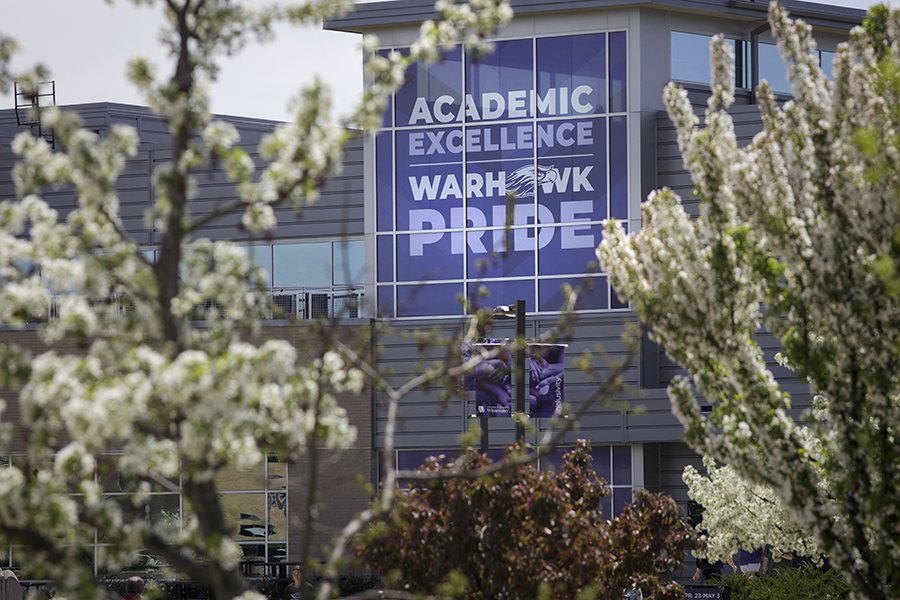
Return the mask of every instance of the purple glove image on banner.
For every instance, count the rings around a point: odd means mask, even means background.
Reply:
[[[506,345],[510,342],[508,338],[481,338],[480,342],[463,342],[460,347],[461,361],[463,364],[469,361],[475,356],[483,352],[490,352],[490,347],[482,349],[485,345],[491,346],[496,345]],[[466,372],[461,383],[461,389],[472,391],[476,390],[476,370],[473,369]]]
[[[507,344],[476,344],[477,348],[489,352],[500,349],[500,353],[494,358],[485,360],[478,365],[475,370],[474,382],[476,409],[478,416],[510,416],[512,400],[512,391],[511,362]]]
[[[529,416],[533,418],[542,417],[552,417],[556,414],[561,414],[564,397],[563,387],[564,367],[564,353],[565,345],[549,344],[531,344],[530,349],[531,355],[529,359]]]

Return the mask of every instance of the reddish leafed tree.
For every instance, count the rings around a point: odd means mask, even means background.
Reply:
[[[530,465],[518,465],[477,477],[451,476],[452,472],[472,471],[491,467],[491,460],[472,450],[453,466],[442,466],[436,458],[430,458],[417,474],[435,474],[435,479],[417,482],[417,486],[399,497],[390,516],[372,525],[354,540],[355,550],[368,567],[382,572],[390,586],[409,592],[438,595],[458,594],[468,599],[498,600],[542,597],[573,598],[582,593],[587,597],[622,599],[623,591],[634,586],[651,590],[655,598],[681,598],[681,587],[660,581],[658,572],[683,568],[682,557],[699,543],[697,536],[671,497],[640,490],[619,517],[609,519],[602,514],[601,500],[610,494],[607,484],[591,469],[590,444],[580,440],[576,448],[566,455],[562,472],[541,471]],[[523,447],[512,447],[511,455],[525,451]]]

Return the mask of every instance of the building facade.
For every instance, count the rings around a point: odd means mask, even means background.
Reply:
[[[362,139],[358,136],[347,141],[342,172],[323,187],[317,202],[297,213],[291,205],[277,209],[278,229],[263,237],[254,237],[241,227],[238,214],[211,221],[194,237],[215,240],[232,240],[242,245],[267,274],[274,319],[265,323],[260,337],[286,340],[297,348],[299,359],[316,357],[317,342],[304,325],[308,320],[340,316],[344,336],[356,338],[369,321],[364,318],[364,292]],[[273,563],[298,560],[302,499],[306,498],[309,464],[304,460],[288,464],[273,455],[259,472],[224,473],[216,483],[245,560]],[[63,107],[80,115],[85,128],[102,135],[117,123],[135,127],[141,139],[136,157],[130,158],[116,183],[123,226],[151,260],[155,255],[160,236],[143,217],[155,198],[152,183],[155,171],[171,159],[171,143],[166,122],[143,107],[106,103]],[[315,549],[327,543],[351,517],[367,506],[370,498],[357,486],[357,478],[375,479],[371,437],[371,398],[368,394],[340,399],[358,433],[357,443],[337,456],[325,456],[330,467],[319,475],[322,503],[314,539]],[[37,126],[19,125],[14,110],[1,110],[0,115],[0,200],[16,198],[12,175],[16,158],[10,147],[15,136],[28,129],[38,136]],[[196,176],[197,197],[190,206],[197,218],[238,197],[224,170],[211,168]],[[155,524],[177,526],[191,515],[180,494],[158,486],[144,506],[127,517],[148,519]],[[261,166],[256,146],[278,123],[255,118],[217,117],[234,124],[241,136],[240,145]],[[33,322],[20,329],[0,325],[0,343],[12,343],[36,353],[48,350],[37,334],[43,323]],[[47,189],[42,196],[64,219],[76,205],[72,189]],[[16,427],[10,444],[0,449],[0,468],[20,461],[25,451],[25,431]],[[136,491],[103,464],[97,476],[107,494],[126,497]],[[15,390],[0,388],[0,395],[7,403],[2,422],[19,423],[20,413]],[[19,565],[15,547],[0,550],[0,567]],[[84,350],[75,343],[57,343],[53,348],[56,352],[78,354]],[[95,553],[103,553],[104,539],[96,539]],[[53,319],[54,306],[47,306],[46,319]]]
[[[557,325],[565,283],[582,288],[577,320],[566,351],[565,400],[576,409],[597,389],[589,377],[574,367],[574,358],[600,347],[594,374],[602,378],[617,361],[631,360],[622,404],[597,405],[581,416],[578,431],[566,435],[563,447],[582,437],[593,440],[595,470],[612,484],[609,515],[617,513],[636,487],[669,493],[681,503],[688,499],[680,476],[687,463],[702,468],[700,458],[681,442],[681,427],[672,414],[665,387],[680,370],[648,336],[593,262],[604,219],[616,218],[639,231],[641,203],[650,191],[666,185],[678,191],[692,215],[700,211],[662,103],[662,89],[672,79],[685,86],[699,111],[709,95],[709,37],[722,32],[735,49],[737,101],[732,110],[739,139],[746,144],[762,126],[750,91],[761,78],[789,99],[783,66],[765,22],[767,5],[745,0],[517,0],[513,22],[496,36],[496,52],[476,59],[458,46],[436,65],[415,65],[393,100],[377,136],[349,140],[342,173],[327,183],[318,201],[297,214],[291,206],[276,210],[278,228],[264,238],[251,238],[234,215],[211,222],[197,237],[238,240],[267,272],[273,303],[293,318],[267,322],[261,335],[291,340],[301,351],[313,353],[302,320],[340,315],[349,335],[370,331],[372,346],[382,348],[377,361],[400,383],[424,361],[442,359],[402,333],[422,328],[461,333],[467,316],[459,297],[475,298],[482,287],[490,294],[477,301],[488,307],[526,301],[526,338],[537,339]],[[286,465],[273,456],[263,472],[230,474],[220,482],[246,559],[273,562],[295,560],[307,464]],[[101,133],[117,122],[135,125],[143,142],[118,183],[124,226],[151,257],[159,238],[143,217],[153,198],[152,175],[170,156],[166,123],[145,108],[114,104],[76,105],[86,127]],[[371,391],[343,401],[360,435],[354,447],[334,460],[323,483],[323,504],[317,548],[369,500],[353,483],[358,476],[377,484],[385,445],[384,399]],[[445,405],[437,390],[414,392],[404,399],[392,457],[401,468],[419,466],[427,455],[458,453],[458,438],[476,422],[473,397]],[[355,12],[326,24],[327,28],[379,36],[382,52],[403,51],[416,39],[421,20],[435,17],[431,0],[392,0],[359,5]],[[822,67],[828,71],[836,47],[863,18],[863,11],[790,1],[787,8],[814,26]],[[21,129],[12,110],[0,111],[0,198],[13,198],[11,140]],[[198,173],[195,216],[236,197],[223,172]],[[762,333],[759,340],[798,417],[810,402],[807,388],[774,362],[778,341]],[[186,516],[179,494],[158,491],[142,516],[163,521]],[[276,123],[248,118],[225,117],[239,129],[242,145],[256,160],[256,144]],[[489,420],[489,450],[494,457],[515,440],[511,418]],[[0,339],[38,347],[37,322],[20,331],[0,330]],[[48,191],[44,196],[63,218],[74,202],[71,190]],[[0,463],[13,464],[25,441],[14,437],[12,446],[0,451]],[[513,322],[496,322],[492,337],[514,338]],[[4,420],[17,419],[14,392],[0,390],[9,405]],[[630,329],[639,332],[636,355],[621,337]],[[109,494],[129,494],[109,473]],[[372,320],[393,326],[393,333],[375,333]],[[541,467],[558,463],[562,450],[543,458]],[[550,419],[536,419],[537,437],[548,430]],[[13,548],[3,564],[16,564]]]
[[[367,260],[366,295],[379,315],[399,326],[458,329],[465,310],[457,298],[464,296],[488,307],[526,301],[528,339],[536,339],[555,325],[563,301],[562,284],[582,287],[578,316],[566,355],[573,358],[600,345],[604,353],[595,370],[600,375],[629,354],[621,334],[639,326],[633,313],[616,296],[603,273],[591,264],[605,218],[619,219],[631,232],[641,229],[641,203],[652,190],[666,186],[678,191],[689,214],[699,214],[699,203],[678,151],[675,131],[663,108],[663,88],[673,80],[684,86],[699,114],[709,95],[709,41],[721,32],[734,49],[736,102],[731,110],[740,144],[747,144],[762,127],[752,90],[765,78],[784,102],[790,98],[785,69],[766,21],[768,4],[741,0],[513,0],[514,19],[494,37],[495,49],[491,56],[473,56],[458,46],[433,65],[416,64],[393,99],[377,135],[365,140],[365,241]],[[591,438],[595,449],[595,467],[613,485],[612,510],[616,512],[635,486],[668,493],[681,503],[688,499],[681,475],[687,463],[702,469],[700,458],[681,442],[681,427],[671,412],[665,387],[681,369],[643,332],[622,399],[626,404],[594,407],[580,418],[580,429],[566,439]],[[436,393],[419,393],[407,398],[402,408],[407,416],[395,441],[398,464],[411,466],[436,449],[451,453],[458,435],[470,428],[476,410],[472,399],[443,408]],[[380,53],[406,52],[418,35],[420,22],[437,17],[430,0],[398,0],[363,4],[346,17],[328,22],[328,28],[378,37]],[[862,10],[786,1],[789,12],[813,26],[819,63],[828,75],[838,45],[865,16]],[[778,341],[763,332],[758,337],[773,372],[792,397],[792,415],[798,417],[811,401],[807,387],[775,362]],[[385,339],[384,361],[400,376],[411,374],[420,356],[400,339]],[[566,359],[565,399],[577,410],[596,388]],[[495,452],[514,440],[510,419],[490,419],[490,447]],[[375,451],[383,445],[383,415],[376,409]],[[513,326],[499,324],[491,336],[513,338]],[[536,419],[537,439],[549,426],[548,419]],[[488,297],[475,297],[482,286]]]

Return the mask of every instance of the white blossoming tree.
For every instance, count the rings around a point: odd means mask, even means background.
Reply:
[[[706,477],[689,465],[684,469],[683,478],[689,489],[689,496],[704,507],[703,518],[701,529],[707,534],[707,547],[694,553],[715,560],[725,561],[734,554],[736,547],[757,548],[767,545],[784,553],[815,557],[820,554],[818,544],[809,531],[801,527],[773,488],[765,484],[752,483],[740,477],[732,467],[726,465],[718,467],[709,457],[703,461],[707,471]]]
[[[340,448],[356,435],[334,397],[343,392],[358,393],[369,374],[352,349],[325,342],[315,360],[301,361],[292,345],[279,341],[249,344],[267,310],[259,271],[244,251],[230,242],[191,241],[195,231],[209,221],[237,211],[245,228],[258,233],[275,227],[274,205],[308,203],[339,163],[347,129],[330,119],[328,93],[318,81],[303,90],[294,104],[295,122],[280,126],[261,142],[260,153],[269,163],[260,171],[236,144],[239,135],[231,125],[211,119],[205,88],[216,76],[216,61],[254,38],[267,38],[275,22],[312,23],[347,11],[349,2],[314,0],[289,6],[246,6],[231,0],[134,0],[138,4],[160,5],[168,20],[164,41],[175,62],[174,76],[161,81],[147,60],[132,59],[128,71],[152,109],[168,120],[174,158],[154,179],[155,200],[145,219],[161,234],[157,261],[149,261],[123,228],[114,183],[139,143],[135,130],[117,125],[102,137],[81,128],[77,117],[49,108],[41,115],[43,126],[53,130],[59,151],[25,133],[15,139],[14,150],[22,159],[13,172],[19,198],[0,202],[0,324],[21,325],[45,312],[56,290],[59,315],[40,330],[44,342],[76,341],[83,352],[33,354],[12,345],[0,345],[0,386],[16,389],[29,452],[24,463],[0,470],[0,546],[16,545],[22,563],[55,582],[60,597],[95,598],[110,594],[81,558],[98,534],[108,546],[99,560],[111,571],[132,560],[140,547],[163,558],[176,572],[207,587],[219,599],[252,596],[239,567],[239,549],[231,540],[213,477],[222,469],[254,467],[273,451],[290,460],[315,447]],[[436,59],[441,49],[461,41],[484,50],[485,36],[512,17],[503,0],[478,0],[473,7],[443,3],[444,22],[423,24],[423,37],[408,56],[375,57],[366,68],[372,83],[349,125],[376,128],[389,93],[402,83],[405,66],[418,59]],[[181,491],[192,515],[182,529],[153,527],[143,521],[125,522],[118,500],[106,497],[95,478],[99,457],[114,450],[114,469],[137,483],[137,492],[126,500],[141,506],[153,485]],[[234,181],[241,199],[199,219],[190,215],[194,172],[213,163],[223,167]],[[41,197],[44,189],[71,185],[78,205],[64,220]],[[13,76],[7,65],[16,43],[0,35],[0,87],[8,88]],[[191,312],[205,305],[206,328],[191,327]],[[46,75],[37,72],[17,76],[26,91]],[[113,309],[109,298],[134,308],[124,313]],[[10,423],[4,423],[0,445],[10,438]],[[433,380],[442,373],[430,372],[421,381]]]
[[[668,111],[677,128],[680,148],[701,200],[701,217],[692,222],[671,190],[655,191],[644,206],[642,232],[628,237],[619,223],[610,222],[597,254],[621,297],[628,300],[670,356],[688,369],[693,381],[680,377],[668,388],[674,411],[686,428],[685,440],[700,453],[728,465],[746,481],[772,489],[799,528],[810,533],[838,570],[851,579],[860,598],[900,598],[900,354],[900,306],[897,293],[897,259],[900,248],[900,169],[896,158],[900,153],[900,10],[877,7],[836,54],[832,82],[825,78],[811,52],[815,47],[810,28],[773,4],[769,17],[793,86],[794,100],[779,108],[771,89],[763,83],[758,90],[764,129],[746,148],[738,148],[728,107],[733,100],[730,50],[720,40],[714,44],[712,93],[702,130],[684,91],[671,84],[664,93]],[[789,415],[791,400],[774,379],[753,336],[763,324],[780,339],[786,358],[819,397],[805,416],[810,436]],[[715,406],[712,414],[701,414],[693,388]]]

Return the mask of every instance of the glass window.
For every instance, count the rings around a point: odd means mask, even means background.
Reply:
[[[495,42],[495,50],[486,56],[474,58],[468,53],[466,57],[466,92],[472,97],[472,103],[466,107],[466,122],[513,119],[530,117],[530,109],[527,99],[527,90],[532,89],[534,75],[533,42],[530,38]],[[558,103],[546,104],[552,116],[564,115],[570,112]],[[537,110],[542,113],[541,103],[537,102]]]
[[[710,43],[713,36],[707,35],[671,31],[671,79],[706,83],[710,83]],[[735,74],[735,84],[738,88],[743,86],[742,63],[742,48],[743,42],[734,40],[726,40],[731,44],[732,50],[738,61]]]
[[[333,242],[333,263],[334,285],[362,285],[365,280],[365,263],[364,242],[361,240]]]
[[[268,532],[269,540],[274,540],[285,541],[287,538],[287,497],[286,492],[268,493],[267,511],[268,523]]]
[[[393,134],[389,132],[378,133],[376,140],[376,164],[377,182],[376,186],[377,208],[376,222],[378,231],[391,231],[394,226],[393,203],[394,186],[392,169],[393,159]]]
[[[612,455],[613,480],[615,485],[631,485],[631,446],[614,446]]]
[[[539,310],[546,311],[561,311],[568,301],[563,290],[564,285],[568,284],[579,291],[576,305],[576,309],[601,310],[609,308],[608,293],[608,285],[605,277],[579,277],[562,279],[556,278],[539,280]]]
[[[219,497],[226,523],[231,530],[235,541],[252,541],[265,542],[267,530],[266,517],[266,495],[262,493],[220,493]],[[191,519],[194,513],[193,508],[189,503],[185,502],[184,511],[186,519]]]
[[[574,121],[547,121],[538,123],[535,136],[538,141],[538,165],[547,181],[536,186],[539,205],[548,208],[550,213],[538,215],[538,220],[544,223],[579,222],[588,221],[600,222],[608,217],[607,175],[606,170],[597,167],[607,163],[607,119],[581,119]],[[543,140],[552,140],[547,145],[543,145]],[[567,141],[561,145],[560,140]]]
[[[596,446],[592,448],[591,455],[593,459],[592,467],[598,477],[604,479],[611,488],[611,496],[601,501],[604,516],[611,516],[620,515],[625,505],[633,500],[632,493],[632,446],[625,446]],[[563,467],[563,454],[569,452],[572,448],[556,448],[554,452],[540,457],[540,469],[551,468],[558,473]]]
[[[393,259],[393,236],[377,236],[377,253],[380,258],[377,264],[377,282],[392,282],[394,278]]]
[[[287,486],[287,466],[276,454],[268,455],[267,463],[251,469],[228,469],[219,473],[216,478],[220,501],[227,523],[243,549],[243,559],[262,561],[278,562],[287,560],[288,507]],[[117,455],[103,455],[98,460],[97,479],[107,500],[115,502],[121,507],[125,524],[145,521],[160,529],[176,531],[193,517],[193,508],[189,502],[166,486],[154,484],[152,492],[144,502],[135,505],[133,493],[137,488],[136,481],[117,472]],[[111,577],[125,572],[156,576],[160,567],[166,564],[165,559],[143,550],[136,562],[114,572],[109,571],[102,566],[107,563],[108,539],[104,534],[84,529],[94,543],[94,554],[87,559],[93,564],[96,573]],[[30,474],[54,467],[51,461],[31,462],[23,455],[1,455],[0,468],[14,466]],[[0,566],[15,565],[13,554],[22,555],[15,546],[0,547]],[[180,485],[176,478],[172,485]]]
[[[535,285],[533,279],[524,279],[516,280],[501,279],[485,281],[469,281],[467,288],[467,296],[474,309],[504,305],[514,305],[516,301],[520,299],[525,300],[526,312],[531,312],[535,310],[534,305]]]
[[[609,89],[610,99],[609,106],[610,112],[622,112],[626,111],[627,71],[626,61],[627,53],[626,33],[621,31],[610,33],[609,38],[610,51],[609,62]]]
[[[114,496],[118,499],[123,512],[123,521],[129,523],[139,520],[144,520],[158,528],[178,531],[181,525],[180,499],[178,494],[152,494],[146,502],[138,506],[134,505],[133,497],[129,495]]]
[[[627,488],[613,488],[613,510],[615,515],[620,515],[624,509],[625,505],[633,501],[633,497],[632,490]],[[604,511],[606,511],[608,507],[604,506]]]
[[[138,491],[142,479],[121,473],[118,466],[119,455],[101,455],[97,461],[97,480],[104,492],[115,493],[133,493]],[[150,482],[152,492],[163,492],[168,491],[166,487],[157,481]],[[177,488],[180,484],[177,478],[169,482]]]
[[[394,305],[394,290],[393,286],[379,286],[377,290],[377,316],[384,318],[391,318],[395,316]]]
[[[494,54],[476,58],[454,52],[443,64],[433,67],[418,65],[396,96],[394,129],[381,132],[376,140],[376,273],[378,309],[379,314],[400,317],[460,315],[457,294],[477,289],[485,280],[510,280],[508,284],[486,281],[494,298],[512,293],[532,303],[529,311],[559,310],[550,287],[566,281],[549,279],[538,288],[538,260],[544,259],[545,267],[564,254],[565,261],[592,261],[601,222],[611,215],[628,218],[628,117],[608,114],[626,111],[627,36],[624,30],[567,36],[539,37],[497,42]],[[608,310],[605,283],[602,299],[581,305],[587,310]],[[584,266],[562,272],[546,271],[550,277],[581,273]],[[334,285],[350,283],[339,279],[336,261]],[[509,222],[513,232],[507,240],[503,227]],[[573,247],[579,255],[561,252]],[[709,56],[705,44],[701,55]]]
[[[434,131],[423,129],[407,130],[397,134],[397,156],[406,156],[408,160],[398,160],[396,166],[396,194],[397,230],[414,231],[430,229],[443,229],[453,226],[454,215],[460,212],[463,206],[463,195],[466,185],[463,174],[462,151],[465,138],[461,128],[441,128]],[[470,135],[469,145],[475,149],[476,140]]]
[[[265,489],[266,483],[266,477],[265,472],[262,468],[246,469],[241,469],[227,468],[218,472],[215,478],[216,487],[221,490],[235,491],[240,490],[256,490]]]
[[[270,462],[267,464],[268,473],[267,477],[268,481],[268,490],[281,490],[286,489],[286,463]]]
[[[774,91],[782,93],[791,93],[791,88],[787,78],[787,74],[784,62],[776,46],[772,44],[767,44],[759,43],[759,77],[760,81],[765,79]]]
[[[671,31],[671,79],[709,83],[710,77],[709,45],[711,36]]]
[[[466,236],[468,246],[467,261],[467,274],[470,279],[476,279],[496,277],[518,277],[534,275],[535,231],[534,227],[518,228],[507,230],[497,229],[493,230],[467,231]],[[516,213],[522,212],[534,214],[534,204],[516,205]]]
[[[563,36],[537,39],[537,94],[540,99],[552,98],[555,91],[561,89],[574,90],[582,86],[589,91],[579,98],[582,108],[576,112],[580,114],[601,114],[605,112],[606,68],[606,34],[596,33],[577,37]],[[566,113],[548,110],[548,105],[538,111],[540,117],[553,116]],[[619,63],[624,67],[625,52],[621,51],[616,57]]]
[[[543,227],[539,228],[539,239],[544,243],[539,253],[539,275],[573,275],[597,270],[596,249],[603,237],[603,224],[594,223],[562,226]]]
[[[627,163],[628,133],[626,117],[611,117],[609,126],[610,142],[609,156],[610,160],[610,217],[623,220],[627,223],[628,209],[628,167]]]
[[[835,58],[835,52],[824,51],[820,51],[820,65],[825,76],[830,79],[833,79],[833,62]]]
[[[462,233],[446,233],[441,231],[434,233],[428,232],[408,235],[404,234],[397,236],[397,281],[428,281],[462,279],[464,270],[463,257],[461,250]],[[441,261],[436,257],[442,257]]]
[[[263,269],[265,273],[264,278],[264,285],[267,287],[271,286],[272,260],[270,243],[263,245],[257,245],[249,246],[245,248],[250,257],[257,265]]]
[[[318,242],[316,243],[276,244],[273,248],[273,288],[292,287],[321,288],[332,286],[332,276],[331,270],[332,262],[332,242]]]
[[[265,562],[266,555],[265,552],[265,544],[239,544],[242,554],[242,560],[249,562]],[[261,567],[254,567],[251,571],[254,576],[261,576],[264,571]]]
[[[397,312],[400,317],[416,317],[437,315],[461,315],[464,311],[459,299],[464,291],[462,283],[445,283],[447,284],[418,285],[397,285]]]
[[[438,123],[447,123],[457,120],[463,103],[462,82],[463,60],[461,47],[457,46],[451,50],[443,52],[441,61],[431,65],[418,62],[410,66],[406,73],[404,85],[397,91],[395,102],[396,127],[400,127]],[[400,52],[407,56],[409,51],[405,49]]]
[[[270,544],[268,548],[268,562],[287,562],[287,551],[286,544],[281,544]]]

